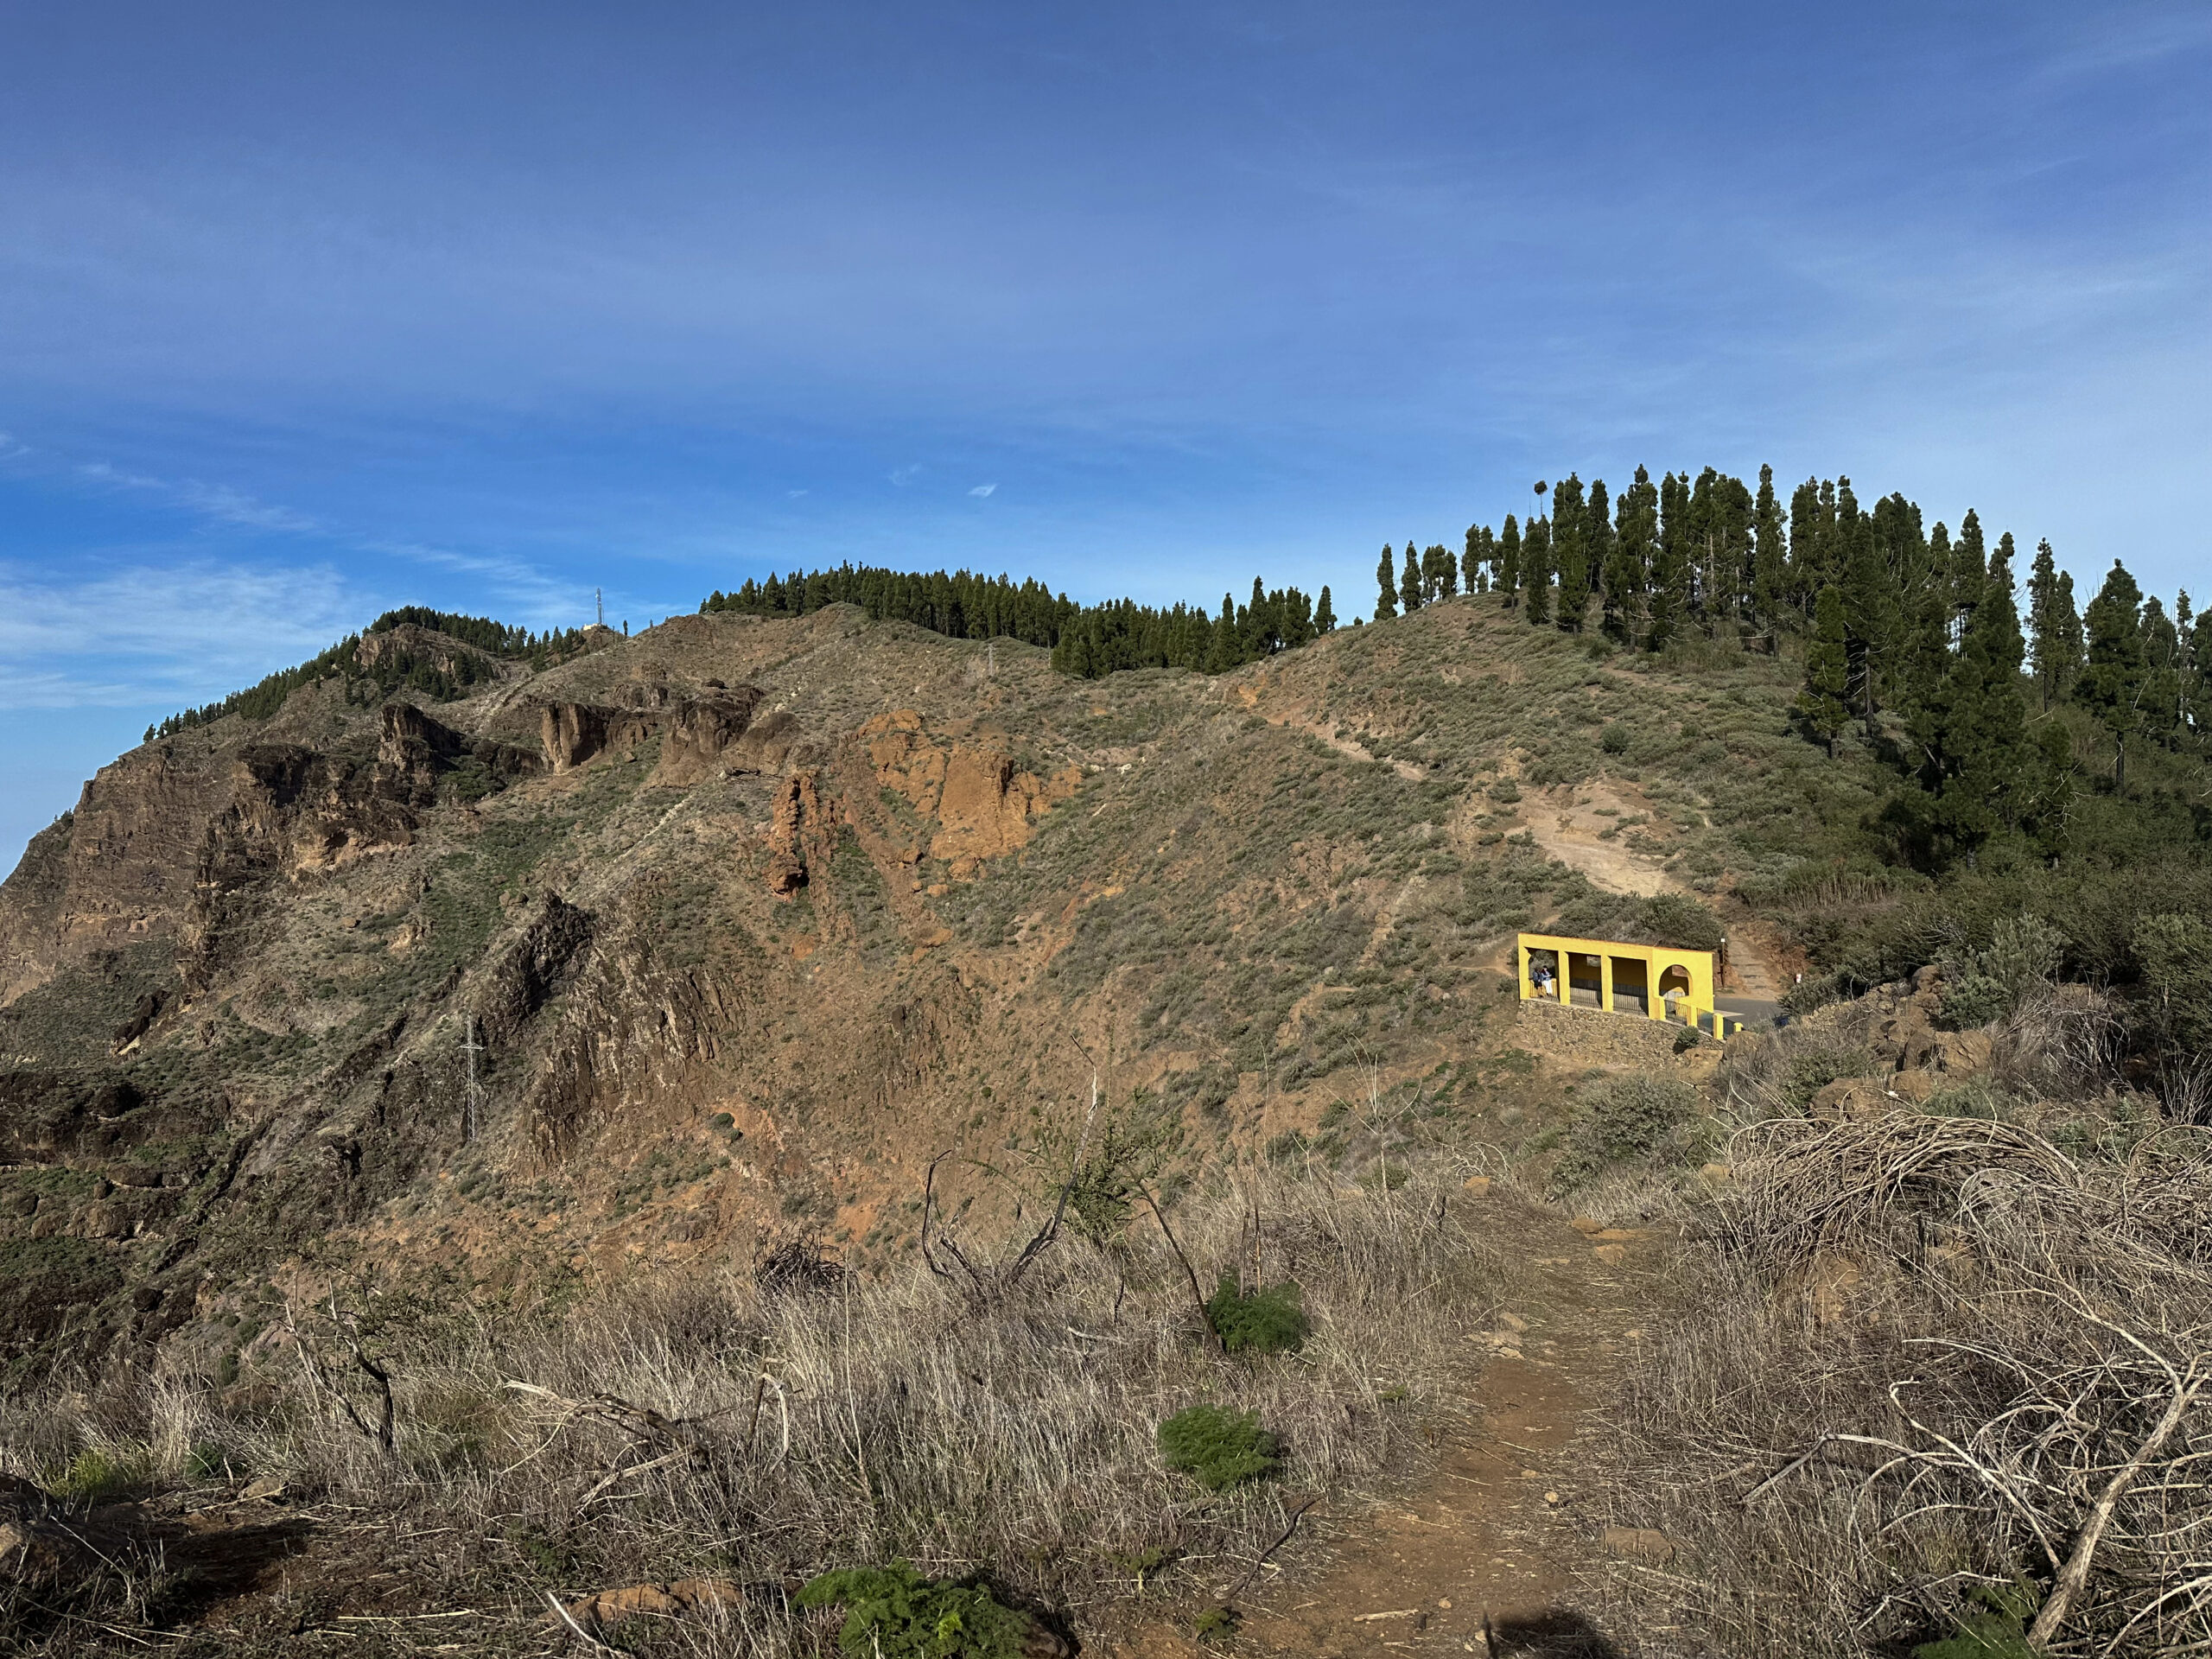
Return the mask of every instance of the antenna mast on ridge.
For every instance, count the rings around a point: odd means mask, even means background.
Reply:
[[[594,592],[597,625],[603,627],[604,622],[603,591],[596,587]]]

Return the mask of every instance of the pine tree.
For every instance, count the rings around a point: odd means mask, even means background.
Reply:
[[[1905,628],[1901,675],[1905,713],[1905,731],[1913,770],[1924,789],[1940,790],[1945,773],[1944,760],[1952,715],[1952,698],[1955,689],[1953,657],[1948,633],[1949,606],[1947,583],[1925,583],[1911,601],[1911,613]]]
[[[1754,542],[1751,613],[1764,634],[1767,652],[1771,655],[1777,647],[1776,632],[1788,601],[1789,576],[1786,534],[1780,505],[1774,488],[1772,466],[1762,464],[1752,523]]]
[[[1242,643],[1237,625],[1236,610],[1233,595],[1224,593],[1222,609],[1213,626],[1202,671],[1211,674],[1221,673],[1238,665],[1243,659]]]
[[[1497,553],[1493,588],[1504,595],[1505,608],[1510,609],[1516,606],[1522,584],[1522,535],[1515,516],[1508,513],[1497,542]]]
[[[2191,735],[2201,741],[2208,732],[2212,732],[2212,607],[2195,616],[2190,632],[2190,670],[2188,681],[2187,720]]]
[[[1660,515],[1648,587],[1648,619],[1645,648],[1655,652],[1664,649],[1678,636],[1687,608],[1688,571],[1684,543],[1686,540],[1687,492],[1682,481],[1672,471],[1664,475],[1659,490]]]
[[[1536,518],[1529,525],[1522,548],[1523,585],[1526,592],[1526,616],[1532,626],[1548,625],[1551,616],[1550,523],[1545,518]]]
[[[1563,631],[1581,632],[1587,603],[1590,577],[1589,551],[1585,531],[1583,488],[1578,475],[1573,474],[1554,486],[1550,540],[1552,565],[1558,575],[1557,626]]]
[[[1403,567],[1400,585],[1400,600],[1404,612],[1409,616],[1423,604],[1423,584],[1417,552],[1414,543],[1409,539],[1405,548]]]
[[[1396,617],[1397,610],[1395,555],[1393,546],[1387,542],[1383,546],[1376,573],[1380,592],[1375,609],[1375,619],[1378,621]]]
[[[1850,681],[1844,607],[1840,590],[1833,583],[1821,589],[1815,607],[1813,630],[1808,645],[1805,683],[1795,706],[1809,739],[1823,745],[1832,760],[1848,712],[1844,699]]]
[[[1657,526],[1657,492],[1645,467],[1638,466],[1633,484],[1618,497],[1609,564],[1605,577],[1607,632],[1624,645],[1638,638]]]
[[[1460,569],[1465,591],[1470,594],[1488,591],[1490,584],[1489,552],[1490,537],[1486,527],[1478,524],[1468,527],[1460,559]]]
[[[2145,677],[2145,661],[2139,625],[2140,590],[2117,559],[2101,590],[2086,611],[2087,664],[2075,689],[2075,699],[2086,707],[2114,741],[2114,788],[2124,791],[2126,741],[2136,728]]]
[[[1603,601],[1603,624],[1610,636],[1618,637],[1614,617],[1618,605],[1608,584],[1610,578],[1618,575],[1616,538],[1611,519],[1611,501],[1603,480],[1592,480],[1582,519],[1588,587]]]
[[[1824,562],[1826,518],[1823,515],[1821,484],[1816,479],[1808,479],[1792,493],[1789,530],[1789,594],[1794,605],[1809,622],[1819,590],[1828,580]]]
[[[1978,513],[1970,508],[1964,516],[1948,571],[1943,574],[1948,583],[1952,638],[1962,640],[1967,624],[1980,597],[1987,570],[1987,555]]]
[[[2019,677],[2025,650],[2015,607],[2011,569],[2003,545],[1972,600],[1953,681],[1942,813],[1955,842],[1970,853],[1994,831],[2016,826],[2022,816],[2023,797],[2034,771]]]
[[[1325,635],[1333,632],[1338,623],[1333,610],[1330,588],[1325,583],[1321,588],[1313,615],[1313,624],[1317,634]]]
[[[1891,654],[1897,626],[1896,591],[1866,516],[1859,510],[1848,478],[1838,478],[1835,535],[1841,546],[1842,591],[1856,703],[1871,734],[1877,705],[1877,675]]]
[[[1437,547],[1439,578],[1437,598],[1446,599],[1456,596],[1460,588],[1460,560],[1450,548],[1440,544]],[[1468,579],[1471,583],[1473,579],[1471,563],[1468,570]]]
[[[2139,702],[2140,731],[2151,740],[2170,747],[2179,742],[2183,698],[2183,670],[2185,658],[2183,633],[2158,596],[2151,595],[2144,602],[2139,629],[2144,644],[2145,674],[2144,690]]]
[[[2080,678],[2086,664],[2086,634],[2083,621],[2075,604],[2074,581],[2069,570],[2059,573],[2053,618],[2053,644],[2054,696],[2062,698],[2069,697]]]

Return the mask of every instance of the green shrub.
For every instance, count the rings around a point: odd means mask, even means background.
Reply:
[[[1626,726],[1617,721],[1607,724],[1601,734],[1599,746],[1607,754],[1618,755],[1626,753],[1630,747],[1633,740],[1632,734]]]
[[[2025,1640],[2026,1625],[2036,1611],[2037,1598],[2031,1587],[1979,1586],[1970,1593],[1968,1608],[1957,1617],[1956,1633],[1940,1640],[1917,1644],[1912,1650],[1914,1659],[2032,1659],[2036,1651]]]
[[[1280,1444],[1275,1436],[1260,1427],[1256,1411],[1241,1415],[1221,1406],[1193,1405],[1161,1423],[1157,1439],[1168,1467],[1189,1475],[1207,1490],[1220,1492],[1248,1480],[1272,1478],[1281,1471]]]
[[[1226,1642],[1235,1636],[1241,1623],[1240,1617],[1234,1609],[1227,1606],[1214,1606],[1201,1611],[1194,1622],[1193,1633],[1196,1641],[1202,1644]]]
[[[114,1501],[145,1486],[151,1475],[151,1456],[143,1448],[127,1451],[92,1446],[78,1452],[53,1486],[54,1496],[73,1502],[93,1504]]]
[[[1554,1192],[1562,1194],[1586,1185],[1611,1165],[1682,1153],[1688,1143],[1687,1131],[1696,1116],[1697,1097],[1694,1087],[1682,1080],[1639,1072],[1605,1080],[1592,1086],[1579,1104],[1567,1131],[1564,1153],[1551,1178]]]
[[[1219,1277],[1216,1292],[1205,1307],[1209,1320],[1227,1351],[1275,1353],[1295,1351],[1301,1345],[1311,1326],[1303,1309],[1300,1288],[1294,1281],[1249,1293],[1242,1292],[1234,1275],[1225,1270]]]
[[[851,1659],[1019,1659],[1032,1621],[1026,1614],[1007,1607],[980,1585],[931,1580],[902,1560],[883,1568],[855,1567],[823,1573],[800,1591],[799,1605],[810,1608],[844,1605],[847,1614],[839,1635],[839,1649]]]
[[[1724,936],[1719,920],[1707,906],[1685,894],[1661,893],[1644,899],[1639,906],[1635,924],[1639,937],[1655,943],[1682,949],[1712,950],[1719,949]]]
[[[1995,923],[1987,949],[1948,952],[1939,961],[1943,971],[1942,1008],[1944,1022],[1960,1030],[1975,1029],[2009,1014],[2030,990],[2055,982],[2063,956],[2066,938],[2059,931],[2032,913],[2023,913]]]

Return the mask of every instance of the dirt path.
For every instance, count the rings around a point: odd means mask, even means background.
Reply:
[[[1323,1503],[1307,1514],[1298,1539],[1238,1605],[1244,1618],[1231,1651],[1249,1655],[1475,1654],[1599,1659],[1617,1650],[1565,1603],[1573,1564],[1604,1547],[1582,1516],[1572,1443],[1586,1414],[1604,1401],[1613,1373],[1633,1356],[1661,1256],[1660,1241],[1644,1233],[1586,1236],[1550,1212],[1495,1198],[1496,1236],[1517,1280],[1515,1299],[1493,1329],[1470,1329],[1467,1338],[1489,1356],[1471,1390],[1470,1412],[1450,1433],[1433,1471],[1383,1504]],[[1132,1652],[1160,1656],[1201,1652],[1187,1637],[1155,1630]]]

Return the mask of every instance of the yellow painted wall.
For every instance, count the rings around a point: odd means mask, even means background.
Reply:
[[[1714,1015],[1715,955],[1712,952],[1573,937],[1521,933],[1516,944],[1517,981],[1522,1001],[1554,1000],[1573,1006],[1567,994],[1572,977],[1569,957],[1580,956],[1586,960],[1577,964],[1586,976],[1590,956],[1599,958],[1601,1007],[1613,1011],[1613,960],[1635,960],[1645,965],[1649,1018],[1665,1020],[1661,980],[1669,969],[1681,968],[1688,981],[1681,1001],[1685,1014],[1701,1013],[1713,1017],[1707,1022],[1719,1033],[1741,1024],[1732,1016]],[[1557,954],[1560,966],[1550,998],[1541,1000],[1530,978],[1530,952],[1547,949]]]

